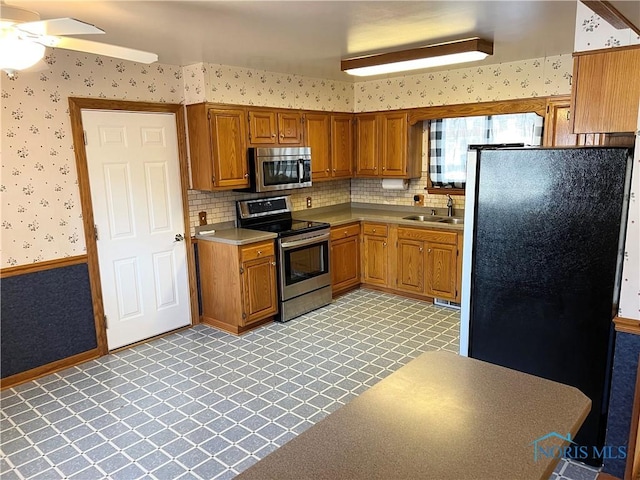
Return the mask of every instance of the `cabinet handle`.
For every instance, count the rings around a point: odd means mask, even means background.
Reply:
[[[420,247],[419,250],[421,252],[423,252],[423,247]]]
[[[328,169],[326,169],[326,173],[329,173],[331,171]]]
[[[376,233],[376,229],[374,227],[373,232],[374,233]]]
[[[284,134],[282,133],[280,133],[280,138],[283,139],[284,139]]]
[[[386,247],[387,246],[387,242],[383,242],[383,247]]]
[[[276,266],[276,262],[274,260],[273,262],[272,260],[271,265],[275,267]]]
[[[348,233],[346,230],[344,233],[345,238],[347,236],[348,234]]]
[[[246,172],[244,175],[244,178],[248,178],[249,176],[248,172],[247,174]]]
[[[386,171],[386,167],[382,167],[383,172],[385,169]]]
[[[262,255],[262,251],[258,251],[257,254],[258,256]]]
[[[430,247],[428,250],[428,253],[432,253],[430,252],[432,251]]]

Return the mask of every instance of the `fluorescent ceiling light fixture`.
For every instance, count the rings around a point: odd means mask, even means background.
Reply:
[[[406,71],[481,60],[493,54],[493,43],[479,38],[472,38],[463,40],[438,44],[401,51],[365,56],[341,61],[341,70],[349,74],[359,76],[367,76]]]

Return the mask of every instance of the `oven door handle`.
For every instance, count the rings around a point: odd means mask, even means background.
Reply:
[[[286,249],[309,245],[330,239],[330,233],[326,233],[318,236],[316,236],[306,239],[289,242],[282,242],[280,245],[282,249]]]

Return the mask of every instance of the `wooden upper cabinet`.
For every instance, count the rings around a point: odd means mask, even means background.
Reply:
[[[380,117],[381,127],[382,152],[381,156],[382,172],[382,176],[395,176],[402,177],[406,176],[407,168],[407,113],[398,113],[396,114],[385,115]]]
[[[572,88],[573,133],[600,133],[633,132],[637,129],[638,113],[638,106],[640,99],[640,82],[637,77],[640,70],[640,45],[584,52],[574,54],[573,89]]]
[[[280,112],[277,114],[278,126],[278,142],[282,145],[301,145],[303,140],[302,117],[302,113],[295,111],[297,112]]]
[[[572,131],[571,108],[571,99],[569,95],[565,97],[552,97],[547,102],[547,111],[544,124],[544,140],[543,145],[548,147],[571,146],[596,146],[600,145],[633,147],[635,137],[633,133],[624,133],[620,134],[606,133],[588,133],[574,134]]]
[[[421,176],[422,130],[419,124],[409,125],[407,112],[395,112],[392,113],[364,114],[356,115],[356,176],[368,177],[407,178],[417,178]]]
[[[249,121],[249,143],[256,145],[273,145],[278,143],[277,134],[276,113],[271,111],[249,111],[248,115]]]
[[[188,136],[189,140],[193,189],[214,191],[249,187],[247,155],[245,112],[243,108],[212,108],[204,104],[187,105]]]
[[[312,164],[312,181],[328,179],[331,177],[331,143],[330,139],[331,129],[331,120],[329,114],[321,113],[306,113],[304,122],[306,145],[311,148]]]
[[[312,163],[312,181],[318,181],[329,180],[339,178],[351,178],[353,171],[353,149],[352,114],[334,114],[319,112],[311,112],[305,114],[304,120],[306,145],[311,147]]]
[[[353,116],[350,114],[336,115],[331,115],[331,159],[332,177],[337,178],[350,178],[353,174],[353,153],[354,149],[353,138]]]
[[[258,146],[297,145],[302,145],[302,114],[297,111],[281,111],[265,109],[253,109],[248,111],[249,127],[249,144]]]
[[[547,112],[544,125],[544,138],[543,142],[544,146],[573,146],[578,145],[578,135],[572,132],[570,96],[549,100],[547,104]]]
[[[378,176],[379,152],[378,148],[379,144],[379,132],[378,115],[374,114],[362,114],[356,116],[356,176]]]

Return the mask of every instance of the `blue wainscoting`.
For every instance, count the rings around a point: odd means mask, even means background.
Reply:
[[[640,335],[621,332],[617,331],[613,370],[606,439],[605,444],[609,446],[619,446],[628,445],[631,426],[631,421],[635,392],[638,363],[640,352]],[[626,459],[620,458],[616,459],[606,459],[602,471],[623,479],[626,465]]]
[[[6,277],[1,280],[1,327],[0,331],[1,345],[1,379],[20,373],[97,348],[97,343],[87,263],[82,263],[52,269]]]

